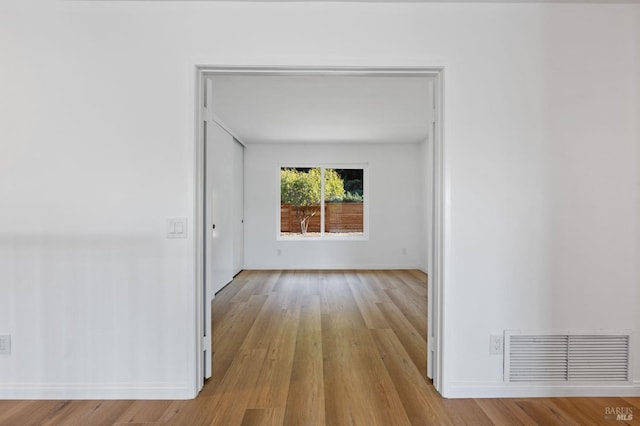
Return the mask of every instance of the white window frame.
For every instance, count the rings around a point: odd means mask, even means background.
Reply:
[[[288,163],[279,165],[277,172],[277,186],[278,190],[276,237],[277,241],[369,241],[369,211],[370,201],[369,178],[369,171],[367,163]],[[320,236],[316,237],[298,236],[281,236],[281,210],[280,188],[281,184],[280,175],[280,171],[284,168],[321,168],[321,201],[320,205],[321,215]],[[331,233],[325,233],[324,228],[324,207],[325,203],[324,192],[324,173],[325,169],[363,169],[363,231],[362,235],[335,235]]]

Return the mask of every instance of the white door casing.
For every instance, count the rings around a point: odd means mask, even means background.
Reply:
[[[340,68],[290,67],[271,68],[249,67],[217,67],[205,66],[197,68],[197,96],[196,162],[196,251],[198,255],[195,262],[196,270],[196,391],[203,387],[203,376],[211,377],[211,302],[215,293],[230,281],[237,267],[237,254],[233,248],[234,232],[228,232],[229,243],[223,244],[228,250],[220,250],[217,241],[228,237],[224,230],[233,229],[232,210],[218,209],[222,199],[233,204],[232,196],[223,192],[211,191],[215,183],[234,180],[233,166],[224,172],[224,165],[234,165],[233,144],[229,143],[227,152],[218,152],[219,146],[210,140],[226,137],[235,142],[229,131],[217,124],[212,110],[202,105],[213,106],[213,93],[212,82],[208,77],[217,74],[242,74],[297,75],[301,74],[367,76],[375,75],[414,76],[434,77],[435,119],[432,136],[433,162],[426,167],[433,167],[433,183],[432,249],[429,255],[429,297],[428,324],[433,325],[428,338],[431,357],[428,362],[435,389],[442,393],[444,389],[444,312],[444,283],[443,272],[444,260],[445,204],[443,116],[443,67],[424,68],[402,67],[378,68]],[[214,259],[221,264],[219,269],[206,259]],[[211,234],[214,217],[217,233]],[[211,198],[207,211],[207,197]],[[204,103],[199,102],[204,93]]]

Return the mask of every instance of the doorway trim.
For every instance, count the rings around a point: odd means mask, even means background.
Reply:
[[[319,76],[419,76],[434,78],[434,100],[435,114],[433,121],[435,126],[432,148],[432,164],[427,165],[433,170],[432,195],[433,211],[431,227],[432,231],[432,247],[430,259],[428,259],[428,290],[429,298],[428,320],[433,326],[433,336],[427,336],[427,351],[432,354],[428,359],[435,389],[442,394],[444,386],[443,374],[444,370],[444,265],[445,215],[445,187],[444,172],[445,150],[443,126],[444,116],[444,67],[333,67],[281,66],[264,67],[260,66],[225,66],[199,65],[196,68],[195,91],[195,195],[194,227],[195,261],[195,284],[194,293],[196,374],[195,379],[195,395],[201,390],[204,384],[204,349],[208,343],[204,334],[204,304],[207,300],[204,278],[204,245],[207,232],[204,222],[205,195],[204,190],[205,162],[204,153],[203,110],[205,77],[216,75],[253,75],[286,76],[306,75]]]

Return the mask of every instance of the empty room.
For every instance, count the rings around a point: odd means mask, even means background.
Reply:
[[[379,424],[636,424],[640,415],[640,270],[640,1],[256,1],[5,1],[0,3],[0,382],[0,424]]]

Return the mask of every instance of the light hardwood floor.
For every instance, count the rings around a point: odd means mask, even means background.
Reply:
[[[442,399],[426,378],[426,275],[416,271],[245,271],[216,296],[213,307],[213,375],[197,399],[188,401],[0,401],[0,425],[101,425],[124,424],[217,425],[449,425],[596,425],[626,424],[619,421],[605,419],[605,407],[631,407],[635,418],[627,424],[640,424],[640,398]]]

